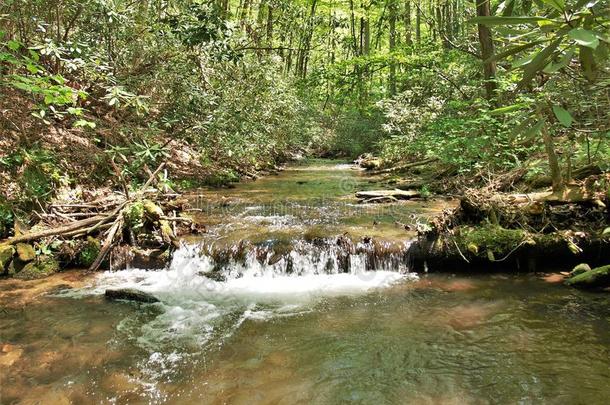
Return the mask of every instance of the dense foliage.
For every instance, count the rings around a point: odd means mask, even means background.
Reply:
[[[193,181],[224,182],[275,164],[296,150],[350,156],[373,150],[390,163],[435,156],[460,172],[512,169],[530,160],[539,172],[548,164],[554,175],[569,179],[571,166],[588,163],[608,164],[609,98],[608,29],[610,8],[606,0],[511,0],[470,3],[459,0],[322,0],[168,0],[158,1],[92,0],[7,0],[0,7],[0,69],[4,111],[15,112],[2,117],[2,131],[18,140],[0,156],[2,167],[21,178],[24,187],[19,198],[40,199],[56,184],[28,180],[26,173],[42,173],[54,182],[70,182],[67,159],[55,157],[39,133],[50,127],[80,136],[99,149],[92,178],[100,180],[117,173],[108,162],[115,161],[126,178],[145,178],[144,169],[164,160],[176,160],[176,150],[195,158],[195,170],[183,170]],[[28,111],[16,111],[24,106],[14,99],[26,100]]]

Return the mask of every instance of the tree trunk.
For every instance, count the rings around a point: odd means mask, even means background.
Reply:
[[[389,85],[389,92],[390,96],[396,95],[396,65],[393,53],[396,47],[396,15],[397,13],[396,0],[389,0],[389,50],[392,58],[390,62]]]
[[[539,116],[543,123],[541,131],[549,165],[551,174],[552,186],[553,191],[555,194],[559,194],[563,192],[565,188],[565,184],[562,175],[557,156],[555,150],[553,140],[548,130],[547,124],[541,111],[539,109]]]
[[[273,48],[273,8],[270,3],[267,6],[267,20],[266,35],[266,39],[267,45],[269,48],[268,52],[271,53],[271,49]]]
[[[406,45],[410,47],[411,46],[413,45],[412,35],[411,12],[411,0],[407,0],[405,3],[404,17],[405,35],[405,41]]]
[[[421,45],[421,9],[420,0],[418,0],[416,6],[416,28],[415,26],[416,32],[416,41],[417,45]]]
[[[485,83],[486,97],[488,100],[492,100],[495,96],[497,88],[497,85],[495,81],[496,71],[496,62],[486,60],[494,55],[494,48],[492,34],[488,26],[482,24],[478,24],[478,33],[481,50],[481,57],[483,61],[483,70]],[[478,17],[487,17],[491,15],[490,6],[490,0],[478,0],[476,11]]]

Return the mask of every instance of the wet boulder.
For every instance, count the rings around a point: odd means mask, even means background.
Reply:
[[[159,302],[159,299],[149,293],[144,292],[136,289],[126,288],[124,289],[107,289],[105,292],[105,298],[112,300],[125,300],[146,303],[154,303]]]
[[[587,289],[600,289],[610,287],[610,265],[606,265],[582,272],[569,278],[565,282],[566,285],[578,288]]]
[[[152,270],[163,269],[167,267],[171,258],[170,252],[166,249],[143,249],[127,245],[122,245],[114,248],[111,254],[111,262],[113,270],[123,270],[133,268]]]

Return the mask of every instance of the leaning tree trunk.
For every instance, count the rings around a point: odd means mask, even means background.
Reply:
[[[547,125],[541,112],[539,111],[539,115],[543,123],[541,130],[546,153],[549,164],[552,183],[552,188],[554,193],[557,194],[563,193],[565,189],[565,184],[559,164],[552,137],[548,130]]]

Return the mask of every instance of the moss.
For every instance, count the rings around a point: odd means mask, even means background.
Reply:
[[[82,248],[78,253],[77,262],[80,266],[89,267],[94,262],[98,255],[100,251],[101,245],[99,241],[92,237],[90,235]]]
[[[602,288],[610,286],[610,265],[599,267],[581,273],[567,279],[564,284],[579,288]]]
[[[0,238],[4,238],[9,236],[11,230],[13,225],[14,217],[12,210],[10,206],[7,202],[3,202],[0,198]]]
[[[36,258],[36,254],[34,249],[31,245],[24,243],[17,243],[16,248],[17,254],[20,260],[24,262],[29,262],[35,259]]]
[[[521,230],[506,229],[498,226],[490,225],[472,228],[460,228],[460,233],[457,239],[458,244],[461,250],[471,252],[472,254],[485,256],[498,255],[504,255],[514,249],[520,244],[527,239],[528,235],[525,231]]]
[[[123,214],[126,225],[135,233],[139,233],[142,229],[144,225],[144,205],[142,201],[137,201],[130,204],[124,209]]]
[[[581,263],[574,267],[572,271],[570,272],[569,276],[572,277],[586,272],[591,270],[591,268],[588,264],[584,263]]]
[[[50,257],[44,257],[39,260],[31,262],[25,265],[21,271],[15,274],[15,278],[26,280],[30,280],[35,279],[46,277],[59,271],[59,266],[58,262],[54,259]]]
[[[13,246],[7,245],[0,245],[0,273],[2,273],[8,270],[9,265],[15,253],[15,250]]]

